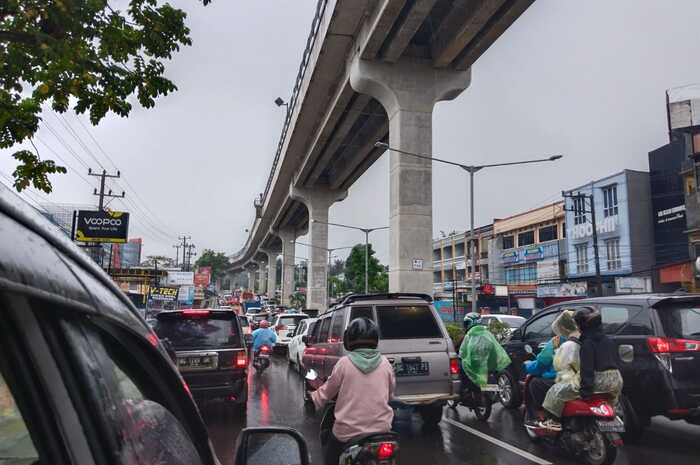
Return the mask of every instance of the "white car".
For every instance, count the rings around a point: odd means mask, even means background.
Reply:
[[[296,365],[297,370],[303,372],[301,364],[303,353],[306,346],[302,339],[303,336],[308,335],[310,328],[312,328],[314,322],[318,319],[314,318],[307,318],[300,321],[288,345],[288,359],[290,364]]]
[[[302,321],[309,318],[307,314],[296,313],[294,314],[279,314],[275,317],[273,327],[277,335],[277,341],[275,347],[281,350],[285,350],[290,342],[298,324]]]

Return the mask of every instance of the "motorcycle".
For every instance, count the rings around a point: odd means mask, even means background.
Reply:
[[[256,370],[259,375],[266,369],[270,366],[270,360],[272,349],[269,345],[262,345],[254,357],[253,366]]]
[[[465,387],[462,391],[461,396],[459,400],[448,400],[447,404],[452,410],[456,409],[458,405],[462,405],[472,410],[479,421],[487,422],[492,412],[492,405],[497,402],[501,387],[497,384],[486,384],[477,390],[472,387]]]
[[[527,434],[531,441],[535,442],[544,441],[562,448],[570,455],[580,458],[588,465],[611,465],[616,459],[618,447],[624,445],[620,434],[624,432],[624,423],[610,403],[608,395],[595,395],[587,399],[576,399],[565,403],[561,418],[561,431],[555,431],[538,426],[530,414],[529,402],[531,402],[528,392],[530,382],[535,378],[531,375],[527,375],[523,387],[523,398],[525,403],[524,426]]]
[[[346,443],[340,455],[339,465],[396,465],[396,456],[399,449],[398,434],[391,432],[386,433],[375,433],[359,436]],[[331,401],[325,407],[320,426],[320,438],[322,446],[325,447],[331,437],[333,426],[335,422],[335,402]],[[318,376],[312,368],[305,376],[307,380],[314,381]]]

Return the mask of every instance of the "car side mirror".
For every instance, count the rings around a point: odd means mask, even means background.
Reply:
[[[243,429],[238,437],[235,454],[235,465],[310,465],[310,459],[307,445],[301,434],[292,428],[276,427],[256,427]]]

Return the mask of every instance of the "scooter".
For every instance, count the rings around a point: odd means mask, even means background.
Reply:
[[[272,349],[269,345],[262,345],[259,350],[254,356],[253,365],[259,375],[266,369],[270,366],[270,360]]]
[[[488,421],[492,411],[492,405],[497,402],[497,397],[501,389],[498,384],[486,384],[478,390],[466,387],[462,391],[461,397],[458,401],[452,400],[448,400],[447,404],[452,410],[456,409],[458,405],[462,405],[472,410],[480,421]]]
[[[605,395],[596,395],[588,399],[579,399],[566,402],[561,417],[561,431],[553,431],[547,428],[537,426],[530,414],[528,390],[530,383],[534,377],[530,374],[525,378],[523,396],[525,404],[524,426],[528,436],[533,442],[545,441],[553,445],[559,446],[569,454],[583,460],[588,465],[612,465],[616,459],[618,447],[624,445],[620,434],[624,432],[624,424],[609,401],[609,397]]]
[[[399,447],[398,434],[392,432],[368,434],[355,438],[344,445],[344,449],[340,454],[339,465],[396,465],[396,457]],[[325,406],[320,427],[320,438],[322,446],[325,447],[331,437],[335,419],[334,412],[336,402],[332,401]],[[312,369],[307,372],[305,378],[310,381],[317,379],[317,373]]]

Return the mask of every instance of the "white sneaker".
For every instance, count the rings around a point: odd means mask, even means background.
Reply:
[[[541,428],[547,429],[551,431],[560,432],[562,429],[561,423],[551,419],[546,419],[548,420],[538,422],[538,426]]]

